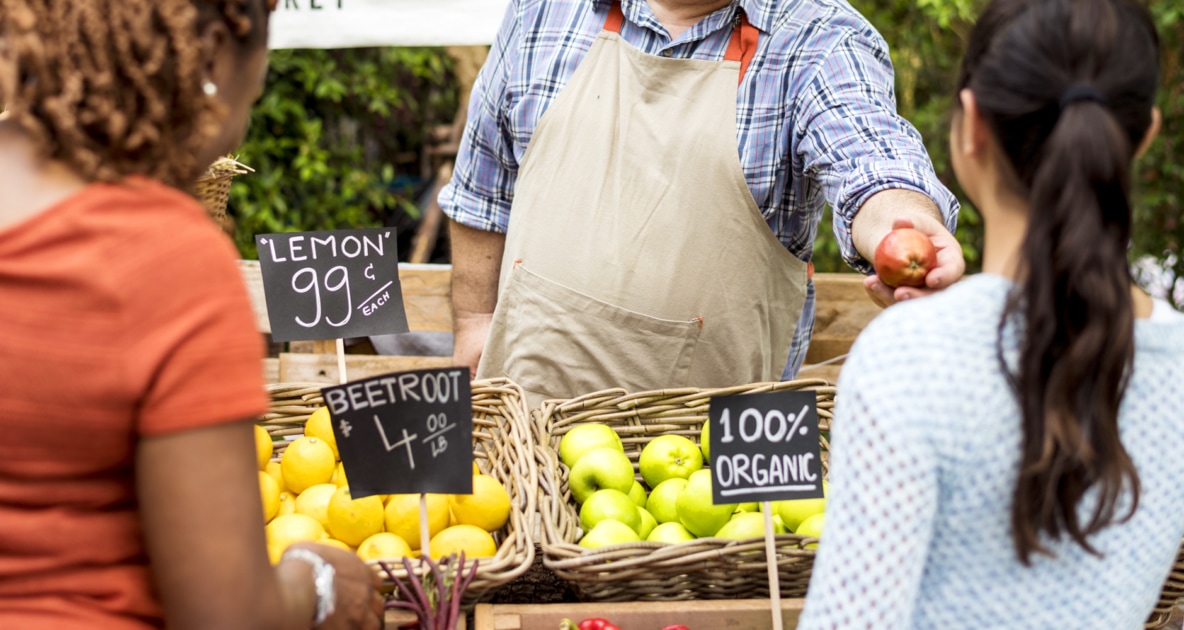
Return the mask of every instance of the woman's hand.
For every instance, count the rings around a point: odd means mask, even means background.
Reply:
[[[335,611],[316,629],[321,630],[347,629],[352,630],[375,630],[383,627],[385,601],[379,590],[382,584],[380,576],[355,555],[332,547],[310,543],[299,543],[291,547],[307,549],[317,554],[335,568]]]

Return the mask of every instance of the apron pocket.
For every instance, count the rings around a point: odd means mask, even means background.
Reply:
[[[511,271],[504,295],[504,368],[507,376],[528,391],[555,398],[569,398],[613,387],[621,387],[631,392],[685,386],[688,379],[701,326],[697,320],[675,321],[655,318],[612,305],[546,279],[518,265]]]

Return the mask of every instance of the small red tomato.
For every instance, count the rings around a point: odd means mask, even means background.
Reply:
[[[906,286],[925,287],[925,276],[937,265],[936,250],[928,236],[913,228],[898,228],[890,232],[879,244],[874,255],[874,265],[876,273],[880,280],[890,287]]]
[[[690,630],[687,626],[679,624],[674,625],[669,625],[662,628],[662,630]]]
[[[620,630],[620,628],[607,620],[602,618],[589,618],[580,622],[578,625],[578,630]]]

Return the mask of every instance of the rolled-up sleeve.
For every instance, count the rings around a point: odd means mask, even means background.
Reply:
[[[814,67],[813,76],[795,100],[793,108],[797,153],[804,175],[819,182],[833,211],[833,227],[844,258],[854,269],[870,274],[871,267],[855,249],[851,236],[851,225],[857,212],[871,196],[888,189],[903,189],[923,193],[935,202],[951,232],[955,229],[959,205],[954,195],[938,180],[920,134],[911,124],[897,113],[893,86],[894,74],[886,43],[871,27],[852,29],[835,39],[831,49]]]
[[[481,70],[472,89],[467,121],[451,180],[441,190],[438,201],[445,214],[458,223],[480,230],[504,233],[507,229],[518,168],[509,129],[507,104],[509,100],[508,83],[520,51],[520,23],[518,19],[518,1],[510,3],[488,58]]]

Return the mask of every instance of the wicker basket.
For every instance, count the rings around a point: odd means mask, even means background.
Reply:
[[[254,172],[251,168],[230,157],[223,157],[210,166],[206,173],[197,180],[194,191],[195,197],[200,201],[214,221],[229,233],[233,233],[235,225],[227,213],[227,208],[231,184],[236,175]]]
[[[1175,562],[1162,589],[1159,600],[1146,624],[1147,630],[1157,630],[1167,625],[1172,615],[1174,607],[1184,599],[1184,543],[1182,543]]]
[[[589,601],[671,600],[690,599],[737,599],[769,596],[764,538],[739,541],[711,538],[674,545],[641,542],[590,550],[575,544],[580,536],[578,513],[567,484],[568,470],[557,457],[559,439],[576,424],[594,422],[606,424],[617,431],[635,468],[642,448],[659,435],[679,433],[696,441],[706,420],[711,396],[789,390],[813,390],[817,393],[820,429],[828,431],[836,389],[823,380],[803,380],[786,382],[757,384],[725,389],[680,389],[631,394],[619,389],[598,392],[568,401],[550,401],[535,413],[534,422],[540,486],[539,506],[542,518],[542,548],[544,565],[569,583],[582,599]],[[804,546],[817,540],[787,533],[775,537],[782,597],[802,597],[806,593],[815,551]],[[828,443],[822,439],[822,462],[826,471]]]
[[[495,536],[499,549],[494,557],[480,559],[476,576],[465,596],[464,604],[467,608],[491,598],[498,588],[524,573],[533,563],[535,551],[529,529],[536,507],[537,470],[529,450],[529,414],[524,403],[524,394],[518,386],[505,379],[472,382],[474,458],[482,472],[496,478],[509,491],[512,506],[510,520]],[[268,385],[271,401],[270,410],[259,423],[273,438],[302,434],[304,424],[313,411],[322,405],[321,389],[325,384],[301,383]],[[398,561],[389,563],[398,577],[407,577],[402,565]],[[390,587],[394,586],[374,561],[370,563]],[[276,455],[282,454],[286,441],[276,441]]]

